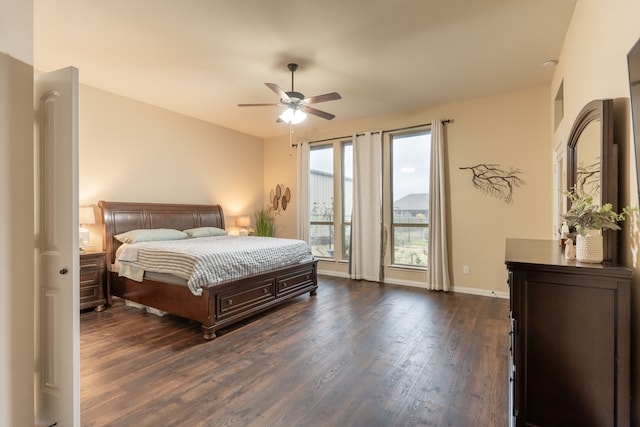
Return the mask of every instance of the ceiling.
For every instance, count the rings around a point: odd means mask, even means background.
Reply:
[[[576,0],[182,0],[34,0],[34,65],[38,71],[50,71],[72,65],[78,68],[82,83],[262,138],[288,134],[288,125],[274,122],[282,107],[237,107],[238,103],[278,103],[278,96],[263,84],[276,83],[286,91],[291,90],[291,75],[285,64],[295,62],[301,66],[295,74],[295,89],[308,97],[338,91],[343,99],[313,106],[336,115],[333,123],[427,108],[447,103],[551,82],[553,70],[542,66],[544,61],[558,58]],[[300,127],[312,129],[327,125],[325,120],[311,115]]]

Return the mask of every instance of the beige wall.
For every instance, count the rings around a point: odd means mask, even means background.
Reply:
[[[34,243],[33,210],[33,33],[32,2],[20,0],[0,0],[0,236],[0,339],[0,426],[34,426]]]
[[[560,82],[564,80],[565,117],[553,137],[556,142],[565,143],[573,120],[584,105],[593,99],[610,98],[620,101],[616,112],[616,138],[621,154],[619,181],[622,204],[638,205],[635,163],[633,159],[634,154],[629,117],[629,88],[626,55],[640,36],[640,3],[636,0],[579,0],[566,36],[558,66],[553,78],[552,89],[554,93]],[[632,290],[632,368],[632,425],[640,425],[640,294],[637,290],[640,283],[640,271],[636,250],[640,236],[637,232],[637,222],[634,234],[630,231],[632,224],[626,223],[623,228],[621,243],[621,262],[635,269]]]
[[[260,139],[91,87],[80,86],[79,196],[80,205],[97,205],[98,200],[182,203],[218,203],[223,206],[227,228],[234,230],[236,216],[244,214],[252,215],[255,207],[263,204],[263,143]],[[100,223],[90,227],[92,249],[102,248]],[[96,215],[100,213],[96,206]]]
[[[292,192],[291,202],[287,206],[286,210],[281,210],[274,215],[275,219],[276,231],[278,237],[297,238],[296,227],[296,222],[297,218],[296,211],[298,206],[296,193],[297,189],[297,156],[296,147],[289,146],[289,137],[284,137],[265,141],[264,148],[264,184],[265,206],[268,204],[271,192],[278,185],[283,185],[290,188]],[[295,140],[291,141],[295,144]]]
[[[10,55],[11,57],[29,65],[33,65],[33,3],[29,0],[0,0],[0,52]]]
[[[446,125],[448,178],[451,213],[449,218],[451,263],[454,288],[467,292],[507,295],[506,272],[504,265],[504,243],[506,237],[548,238],[552,236],[550,191],[552,187],[549,90],[546,85],[522,90],[454,103],[409,114],[373,118],[357,122],[332,124],[294,136],[294,140],[316,140],[347,135],[368,130],[384,130],[430,122],[435,119],[454,119],[454,123]],[[481,192],[473,187],[470,172],[458,168],[474,165],[480,163],[494,163],[505,169],[518,168],[527,184],[515,190],[513,203],[509,204]],[[277,182],[296,187],[296,155],[289,156],[289,137],[269,139],[265,144],[265,195]],[[296,199],[286,211],[275,218],[283,237],[296,237]],[[426,274],[413,272],[408,274],[395,270],[385,274],[389,282],[424,286]],[[347,265],[322,262],[319,269],[345,274]],[[462,275],[463,265],[469,265],[470,275]]]

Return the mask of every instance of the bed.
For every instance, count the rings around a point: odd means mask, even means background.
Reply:
[[[202,288],[201,295],[196,295],[186,286],[162,280],[145,278],[140,281],[120,276],[114,267],[116,252],[122,244],[115,236],[132,230],[149,229],[167,229],[184,230],[205,227],[225,228],[223,211],[221,205],[170,204],[99,201],[103,219],[103,243],[106,254],[109,286],[108,305],[112,304],[112,295],[141,305],[200,322],[205,341],[214,339],[218,330],[256,314],[272,308],[285,301],[308,292],[313,296],[317,293],[317,261],[313,259],[301,263],[275,268]]]

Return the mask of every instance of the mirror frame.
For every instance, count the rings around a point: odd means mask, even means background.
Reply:
[[[567,190],[571,189],[576,185],[577,177],[577,162],[579,138],[587,125],[594,121],[599,120],[601,124],[600,133],[600,176],[601,204],[610,203],[617,212],[617,192],[618,188],[617,175],[617,153],[614,141],[614,131],[613,100],[609,99],[593,100],[585,105],[578,115],[572,126],[567,144]],[[603,234],[603,255],[604,261],[616,262],[617,254],[617,230],[605,230]],[[567,199],[567,209],[571,202]]]
[[[640,165],[640,40],[639,38],[627,54],[627,60],[629,84],[630,101],[631,109],[631,129],[635,146],[635,156],[636,176],[639,192],[638,204],[640,201],[640,174],[638,172]]]

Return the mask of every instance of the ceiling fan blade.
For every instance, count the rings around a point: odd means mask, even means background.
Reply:
[[[325,94],[311,97],[304,100],[305,104],[311,104],[341,99],[341,96],[336,92],[333,92]]]
[[[289,102],[290,100],[289,96],[286,93],[286,92],[281,89],[277,84],[273,83],[265,83],[265,85],[278,95],[283,102]]]
[[[238,104],[239,107],[249,107],[266,106],[278,106],[281,104],[267,103],[255,103],[251,104]]]
[[[307,113],[312,114],[325,119],[329,120],[334,119],[335,115],[307,106],[299,106],[298,108],[303,111]]]

